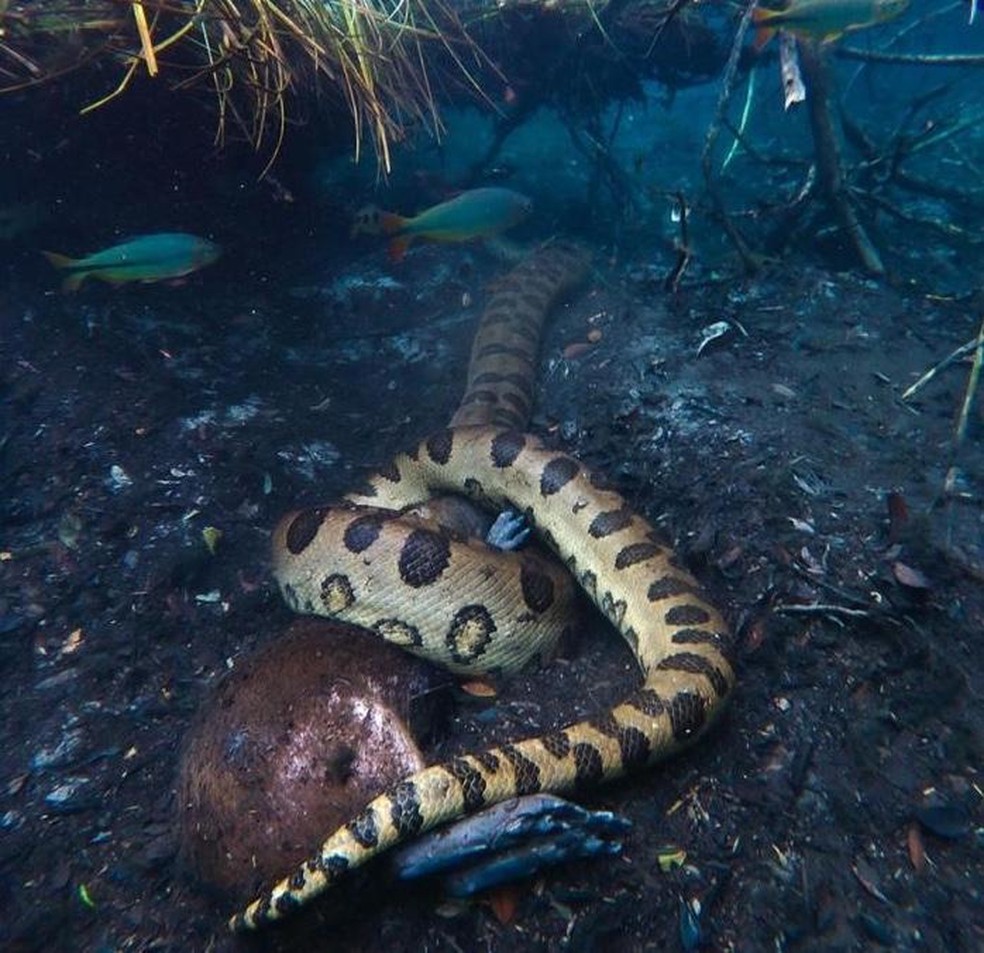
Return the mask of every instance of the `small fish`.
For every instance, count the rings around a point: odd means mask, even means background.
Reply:
[[[879,24],[897,17],[907,8],[909,0],[791,0],[784,9],[777,10],[758,7],[753,14],[753,19],[757,27],[755,49],[763,48],[780,28],[800,37],[812,38],[827,42],[838,38],[847,32]]]
[[[506,188],[486,187],[463,192],[452,199],[429,208],[415,216],[408,218],[370,206],[357,212],[351,234],[384,234],[393,236],[390,246],[390,255],[395,260],[401,259],[411,241],[416,238],[440,242],[455,242],[495,235],[519,223],[532,212],[532,201],[526,196]]]
[[[157,233],[138,237],[79,259],[46,251],[42,253],[53,266],[68,272],[62,288],[66,292],[76,291],[88,276],[113,284],[120,284],[137,281],[146,283],[179,278],[217,261],[222,249],[208,240],[186,233]]]

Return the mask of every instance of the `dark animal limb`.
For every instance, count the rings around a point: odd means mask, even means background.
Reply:
[[[808,100],[810,122],[818,171],[818,183],[820,191],[841,227],[849,237],[864,268],[874,275],[885,275],[885,270],[880,255],[868,236],[852,204],[842,175],[840,150],[831,107],[830,85],[825,63],[816,44],[803,42],[801,46],[801,63],[809,91]]]

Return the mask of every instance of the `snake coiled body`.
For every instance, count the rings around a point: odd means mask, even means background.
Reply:
[[[328,837],[317,853],[231,921],[235,929],[253,928],[286,915],[377,854],[441,824],[509,798],[534,793],[576,791],[656,762],[698,739],[721,711],[734,683],[726,623],[647,522],[573,457],[544,447],[535,437],[500,426],[466,425],[444,429],[401,456],[341,504],[291,513],[281,523],[274,536],[275,573],[288,602],[299,610],[346,617],[425,654],[435,654],[460,671],[513,670],[531,656],[545,653],[553,636],[517,647],[509,633],[518,618],[536,618],[551,610],[555,591],[536,566],[500,605],[496,591],[462,587],[459,563],[486,565],[475,554],[458,549],[452,532],[423,522],[413,509],[440,493],[461,494],[488,508],[512,507],[524,513],[531,526],[627,641],[639,664],[643,683],[618,704],[590,719],[546,734],[455,758],[405,778]],[[456,598],[428,601],[428,591],[450,580]],[[398,607],[377,603],[376,595],[388,587],[404,594]],[[490,372],[473,355],[472,379]]]

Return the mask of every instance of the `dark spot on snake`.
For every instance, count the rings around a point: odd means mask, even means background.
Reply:
[[[621,570],[658,555],[661,551],[661,547],[649,542],[641,542],[628,545],[617,554],[615,562],[615,569]]]
[[[325,610],[331,614],[337,614],[351,607],[355,600],[354,592],[348,577],[342,574],[332,574],[324,579],[321,584],[320,591],[321,602]]]
[[[298,611],[299,601],[297,594],[292,585],[288,583],[284,583],[281,588],[284,599],[288,606],[295,611]]]
[[[286,893],[277,897],[273,904],[275,909],[278,914],[284,916],[292,912],[300,906],[300,902],[297,897],[290,893]]]
[[[377,620],[372,626],[372,630],[376,632],[385,640],[399,646],[406,647],[416,647],[422,645],[423,641],[420,631],[414,626],[400,619],[391,618]]]
[[[528,348],[516,347],[500,344],[490,344],[480,348],[474,356],[476,360],[495,355],[507,355],[513,357],[526,363],[532,364],[532,357]]]
[[[501,469],[511,466],[515,461],[526,445],[526,439],[524,434],[517,430],[510,430],[497,434],[493,439],[491,445],[491,458],[494,466]]]
[[[526,420],[526,414],[521,414],[506,407],[501,406],[496,408],[491,412],[489,421],[491,425],[504,427],[515,430],[520,429]]]
[[[442,534],[425,529],[416,529],[409,536],[401,549],[398,562],[401,579],[409,586],[417,588],[433,583],[439,578],[447,567],[450,559],[450,546],[448,538]]]
[[[485,805],[485,798],[486,782],[482,775],[465,758],[455,758],[445,766],[449,773],[453,775],[459,783],[463,794],[465,811],[469,813]]]
[[[555,595],[553,580],[539,569],[536,565],[528,561],[524,561],[521,568],[520,579],[522,592],[525,604],[534,612],[541,613],[545,611],[553,604]]]
[[[658,663],[657,668],[663,670],[683,671],[685,672],[704,675],[710,682],[717,695],[721,697],[727,694],[729,686],[728,681],[716,666],[709,660],[703,656],[695,653],[681,652],[664,658]]]
[[[485,372],[476,376],[472,382],[473,386],[483,385],[493,383],[497,384],[502,383],[509,383],[515,386],[519,390],[529,392],[529,381],[525,375],[512,373],[503,374],[495,372]]]
[[[343,537],[344,546],[352,553],[360,553],[365,551],[378,539],[383,519],[377,512],[357,517],[346,527]]]
[[[570,457],[559,456],[547,463],[542,472],[540,482],[540,491],[543,496],[549,496],[558,492],[580,472],[580,465]]]
[[[528,413],[529,407],[528,401],[524,395],[512,392],[507,392],[502,395],[502,401],[511,404],[519,412],[523,414]]]
[[[615,600],[610,591],[606,591],[602,597],[600,604],[601,611],[620,629],[627,608],[625,600]]]
[[[671,641],[676,644],[697,644],[714,645],[723,655],[726,648],[721,634],[703,629],[683,628],[672,633]]]
[[[392,483],[399,483],[402,478],[399,468],[395,460],[391,460],[379,470],[379,475],[383,478]],[[370,495],[375,496],[377,491],[373,487]]]
[[[345,874],[349,868],[350,864],[349,859],[342,855],[338,854],[332,854],[320,863],[320,854],[318,865],[323,871],[330,881],[335,881]]]
[[[455,613],[445,637],[445,641],[454,660],[463,664],[471,663],[485,652],[497,628],[491,615],[485,607],[479,604],[473,604],[462,607]]]
[[[633,693],[624,700],[625,704],[635,709],[650,718],[657,718],[665,714],[666,706],[662,698],[655,690],[644,688]]]
[[[684,563],[679,553],[671,550],[668,555],[667,561],[671,567],[686,572],[690,571]]]
[[[469,498],[481,501],[486,499],[486,495],[482,483],[471,477],[467,477],[463,483],[463,489],[465,493]]]
[[[622,727],[611,712],[607,712],[590,719],[586,722],[595,730],[604,735],[616,740]]]
[[[291,876],[289,880],[289,885],[292,890],[301,890],[305,885],[307,878],[307,872],[305,867],[298,867]]]
[[[631,726],[622,726],[618,739],[622,757],[623,767],[627,770],[645,765],[649,760],[651,749],[650,740],[643,731]]]
[[[667,576],[651,582],[647,594],[648,601],[653,602],[694,592],[694,586],[685,580],[672,576]]]
[[[453,432],[449,429],[445,428],[433,434],[426,439],[425,444],[428,454],[432,461],[441,465],[446,464],[450,458],[453,445]]]
[[[595,746],[585,743],[574,744],[573,751],[575,764],[576,782],[577,786],[585,786],[597,784],[605,776],[601,754]]]
[[[700,732],[706,722],[706,703],[704,698],[696,693],[688,692],[678,692],[669,703],[669,712],[674,738],[681,743],[689,741]]]
[[[624,770],[645,764],[649,757],[650,751],[650,743],[648,737],[640,730],[630,725],[620,723],[613,713],[609,713],[591,720],[589,724],[599,732],[615,740],[619,745],[621,758]]]
[[[628,527],[633,521],[633,513],[626,505],[618,509],[602,512],[596,515],[589,527],[588,532],[593,538],[602,538]]]
[[[607,475],[596,471],[588,471],[588,478],[591,485],[596,489],[607,491],[612,489],[612,482]]]
[[[359,844],[364,848],[371,848],[378,843],[378,831],[375,814],[371,809],[367,808],[354,818],[346,825],[348,830]]]
[[[625,626],[622,630],[623,637],[628,644],[635,655],[638,655],[639,640],[637,630],[632,626]]]
[[[482,751],[471,756],[487,771],[491,773],[498,772],[500,765],[500,760],[495,754],[489,751]]]
[[[539,329],[527,322],[522,322],[516,321],[510,327],[510,332],[517,337],[522,338],[534,344],[539,341]]]
[[[465,394],[460,403],[460,406],[467,406],[476,403],[495,404],[498,400],[498,395],[494,392],[488,390],[474,389]],[[437,462],[445,463],[446,460]]]
[[[495,299],[492,300],[487,307],[482,316],[482,327],[489,327],[496,324],[508,323],[511,318],[511,312],[508,303]]]
[[[406,780],[397,784],[390,793],[391,807],[391,820],[401,839],[413,836],[420,832],[423,826],[423,818],[420,812],[420,805],[419,796],[416,786],[412,781]]]
[[[710,615],[706,609],[696,604],[685,604],[672,607],[664,616],[664,620],[667,625],[678,626],[693,626],[705,624],[710,620]]]
[[[488,371],[475,376],[471,381],[471,386],[477,388],[486,385],[498,385],[504,382],[508,376],[496,372]]]
[[[556,758],[564,758],[569,754],[571,746],[569,737],[565,731],[558,731],[542,736],[540,740],[547,752]]]
[[[327,508],[315,508],[301,511],[292,518],[285,535],[285,541],[288,551],[293,555],[298,555],[308,547],[315,537],[325,517],[329,511]]]
[[[516,794],[523,797],[528,794],[539,793],[541,789],[540,770],[534,762],[527,758],[513,745],[504,745],[499,750],[514,767]]]

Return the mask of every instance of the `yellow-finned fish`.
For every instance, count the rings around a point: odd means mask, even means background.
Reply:
[[[519,223],[532,212],[532,201],[526,196],[508,189],[496,187],[485,187],[463,192],[452,199],[429,208],[413,217],[405,217],[369,206],[356,213],[351,234],[384,234],[393,236],[390,246],[390,255],[395,260],[400,260],[412,240],[418,238],[440,242],[455,242],[495,235]]]
[[[780,28],[798,36],[818,39],[822,42],[832,41],[847,32],[879,24],[899,16],[908,6],[909,0],[790,0],[786,7],[780,10],[758,7],[752,15],[757,28],[755,42],[756,49],[763,48]]]
[[[79,259],[45,251],[44,255],[53,266],[68,272],[62,287],[65,292],[75,291],[88,276],[113,284],[133,282],[154,282],[178,278],[191,273],[216,261],[221,253],[220,247],[204,238],[184,233],[157,233],[138,237]]]

